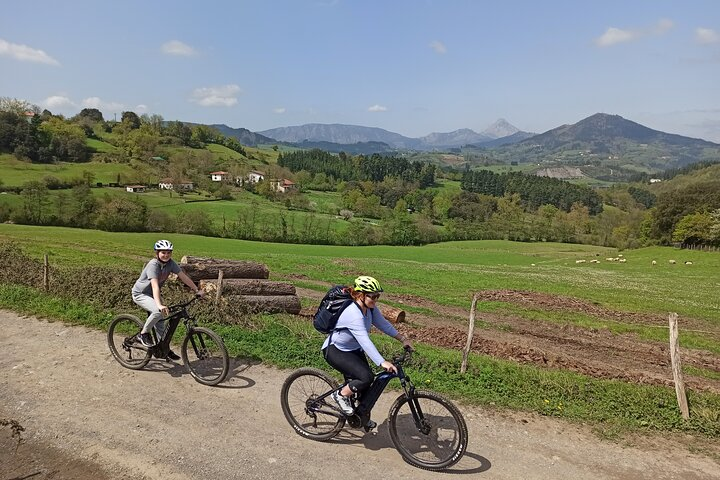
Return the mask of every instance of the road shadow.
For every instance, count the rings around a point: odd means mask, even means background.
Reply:
[[[230,359],[228,374],[221,384],[215,386],[219,388],[236,389],[252,388],[256,383],[253,379],[240,375],[240,373],[252,366],[260,364],[261,362],[253,359],[236,357]],[[190,374],[185,364],[181,361],[177,361],[153,358],[142,370],[153,372],[164,372],[175,378],[179,378]]]
[[[395,447],[391,440],[387,419],[377,426],[375,431],[366,432],[362,429],[356,429],[350,428],[347,424],[338,436],[333,439],[333,443],[362,446],[366,449],[376,451],[389,448],[395,450]],[[478,454],[468,451],[466,451],[461,460],[455,465],[448,469],[440,471],[437,473],[463,475],[481,473],[489,470],[492,465],[488,459]]]
[[[252,366],[262,363],[258,360],[238,357],[230,359],[230,368],[227,377],[223,382],[216,386],[217,388],[236,389],[243,389],[252,387],[257,383],[252,379],[239,374]]]

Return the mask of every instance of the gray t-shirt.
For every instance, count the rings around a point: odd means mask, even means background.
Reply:
[[[163,285],[171,273],[179,274],[181,270],[180,266],[175,261],[171,259],[164,264],[156,258],[149,261],[145,266],[139,278],[134,285],[132,289],[132,294],[145,294],[151,296],[153,295],[151,283],[151,279],[156,278],[160,286]]]

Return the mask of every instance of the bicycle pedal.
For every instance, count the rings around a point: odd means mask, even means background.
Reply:
[[[369,432],[376,428],[377,427],[377,423],[371,420],[367,420],[369,421],[363,426],[363,429],[366,431],[364,432]]]

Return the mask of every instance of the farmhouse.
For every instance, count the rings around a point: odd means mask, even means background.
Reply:
[[[127,185],[126,187],[126,191],[132,193],[141,193],[145,192],[145,190],[146,186],[142,185]]]
[[[271,182],[271,187],[273,191],[284,193],[297,190],[297,184],[287,179],[272,179]]]
[[[158,185],[159,189],[182,191],[189,191],[194,189],[194,183],[188,180],[184,180],[176,182],[171,178],[162,178]]]
[[[211,179],[212,181],[219,182],[225,181],[228,175],[228,172],[222,171],[218,171],[216,172],[212,172],[210,173]]]
[[[247,178],[248,183],[257,183],[260,181],[264,180],[265,175],[264,172],[256,171],[253,170],[248,173]]]

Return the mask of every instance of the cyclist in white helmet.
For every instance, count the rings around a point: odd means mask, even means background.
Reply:
[[[154,345],[154,341],[150,333],[154,326],[159,338],[161,338],[165,330],[164,316],[168,314],[168,308],[162,303],[160,291],[171,272],[177,274],[179,279],[200,296],[205,295],[172,258],[173,244],[167,240],[158,240],[154,245],[155,257],[146,264],[140,276],[132,288],[132,298],[135,303],[148,312],[148,316],[140,335],[139,339],[142,344],[149,347]],[[181,358],[171,350],[167,357],[172,360],[178,360]]]
[[[370,330],[373,325],[384,333],[398,340],[411,349],[413,344],[402,334],[382,315],[376,303],[383,289],[375,278],[368,276],[358,276],[350,290],[354,303],[348,306],[339,317],[335,329],[326,339],[322,348],[326,361],[334,368],[343,374],[348,382],[339,392],[333,393],[332,397],[345,414],[350,415],[355,412],[351,400],[352,395],[365,391],[372,383],[374,375],[366,359],[366,355],[377,365],[388,371],[398,372],[395,365],[383,358],[369,337]],[[376,425],[369,419],[365,427],[371,429]]]

